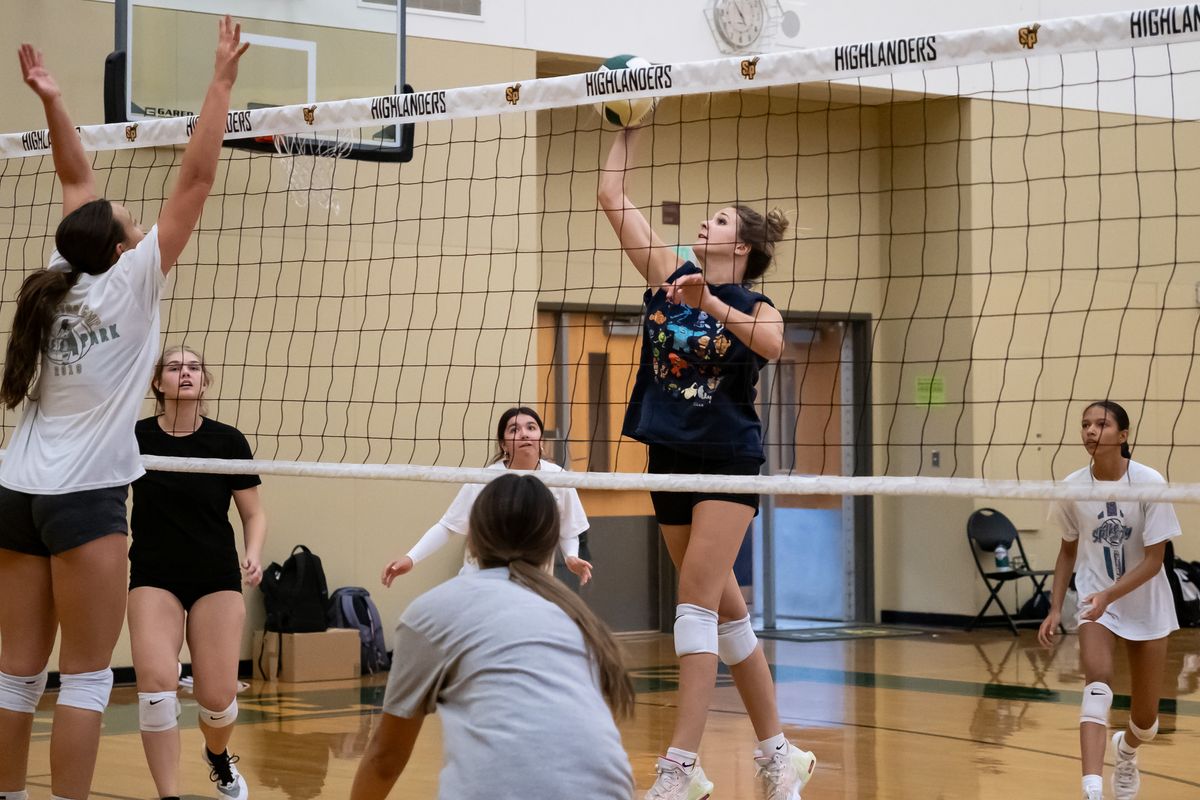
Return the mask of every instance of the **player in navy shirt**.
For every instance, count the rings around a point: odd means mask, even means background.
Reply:
[[[669,288],[647,289],[644,301],[646,313],[640,366],[625,418],[623,433],[642,442],[705,461],[743,461],[754,475],[764,459],[760,423],[754,405],[758,373],[768,360],[727,329],[723,319],[703,309],[668,299]],[[768,298],[739,284],[703,285],[715,303],[723,303],[730,309],[751,316],[761,302],[778,317]],[[692,262],[683,263],[665,279],[667,288],[683,280],[702,279],[704,272]],[[756,503],[757,499],[749,494],[741,502]]]
[[[788,223],[781,211],[762,214],[741,204],[721,208],[700,225],[694,246],[695,262],[684,261],[654,233],[644,215],[625,194],[625,179],[631,140],[641,135],[640,129],[619,131],[599,178],[598,199],[627,256],[647,283],[641,362],[622,433],[649,445],[649,472],[724,475],[757,474],[764,459],[760,424],[754,404],[758,374],[767,361],[778,358],[784,347],[783,319],[767,297],[748,288],[767,270]],[[680,666],[679,710],[670,749],[657,763],[658,778],[646,798],[690,800],[708,795],[713,789],[696,760],[715,681],[718,657],[728,665],[760,741],[755,756],[769,797],[796,798],[816,765],[812,754],[791,745],[782,734],[772,678],[731,567],[759,503],[756,495],[700,492],[651,492],[656,518],[680,576],[674,635]]]

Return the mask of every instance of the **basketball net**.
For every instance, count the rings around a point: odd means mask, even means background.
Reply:
[[[337,160],[349,154],[357,137],[357,130],[338,130],[330,132],[333,138],[303,137],[292,135],[275,135],[273,139],[276,150],[282,157],[277,160],[277,169],[286,179],[293,202],[300,208],[307,208],[311,205],[324,211],[336,214],[340,211],[340,203],[333,187]]]

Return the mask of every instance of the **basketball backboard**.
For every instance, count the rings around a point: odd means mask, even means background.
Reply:
[[[231,100],[231,109],[251,109],[396,94],[402,85],[402,57],[399,13],[394,32],[370,31],[265,19],[239,18],[243,39],[252,45],[242,60]],[[218,16],[214,14],[157,7],[134,0],[116,0],[127,5],[124,111],[126,121],[198,114],[212,69]],[[355,131],[363,149],[400,151],[404,148],[403,133],[391,124]]]

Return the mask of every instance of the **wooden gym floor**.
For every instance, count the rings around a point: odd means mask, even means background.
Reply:
[[[1054,652],[1041,649],[1027,630],[1018,639],[999,629],[969,634],[948,630],[897,637],[795,642],[765,641],[766,652],[776,669],[780,706],[788,736],[818,755],[819,765],[804,799],[954,800],[1078,798],[1079,792],[1077,722],[1082,679],[1077,667],[1077,638],[1068,635]],[[254,800],[346,797],[383,694],[383,676],[361,680],[308,684],[254,684],[238,698],[241,714],[232,745]],[[1159,738],[1141,754],[1143,799],[1181,800],[1200,796],[1200,631],[1189,629],[1173,635]],[[672,724],[676,674],[670,637],[655,635],[625,641],[638,692],[637,715],[621,728],[640,792],[652,782],[654,757],[666,747]],[[700,756],[715,785],[714,800],[754,799],[753,732],[730,681],[723,677]],[[92,796],[96,798],[150,798],[155,796],[137,730],[136,695],[132,687],[117,687],[107,714]],[[434,799],[441,756],[440,728],[436,715],[427,721],[409,767],[392,796]],[[182,691],[184,797],[211,797],[215,795],[199,756],[201,742],[189,693]],[[36,720],[29,781],[31,798],[49,797],[48,737],[54,693],[46,694]],[[1123,724],[1128,711],[1128,675],[1120,672],[1112,723]]]

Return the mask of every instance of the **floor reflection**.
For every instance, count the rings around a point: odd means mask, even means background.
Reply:
[[[1031,630],[1013,638],[1007,631],[965,633],[943,630],[889,638],[763,642],[776,679],[780,714],[788,735],[819,755],[818,772],[804,794],[805,800],[910,800],[914,798],[985,800],[1015,796],[1036,800],[1074,796],[1078,787],[1078,713],[1081,687],[1076,636],[1065,636],[1053,651],[1039,647]],[[345,797],[379,714],[386,676],[373,676],[364,680],[292,685],[255,683],[238,697],[241,711],[232,746],[255,800],[306,800]],[[1172,636],[1159,737],[1142,756],[1143,796],[1163,800],[1200,798],[1200,629]],[[620,726],[640,790],[653,782],[655,757],[668,745],[674,723],[678,670],[671,637],[658,634],[622,639],[638,692],[637,715]],[[757,797],[752,751],[756,737],[729,675],[721,674],[700,755],[719,797],[734,800]],[[107,713],[93,795],[117,800],[152,797],[155,791],[145,764],[137,722],[136,691],[119,686]],[[411,762],[392,796],[434,800],[442,761],[440,723],[435,714],[426,721]],[[194,700],[183,692],[181,781],[188,798],[213,797],[207,769],[200,763]],[[55,695],[47,693],[36,719],[28,782],[36,797],[48,794],[48,733]],[[1129,677],[1123,652],[1116,658],[1114,724],[1127,715]]]

